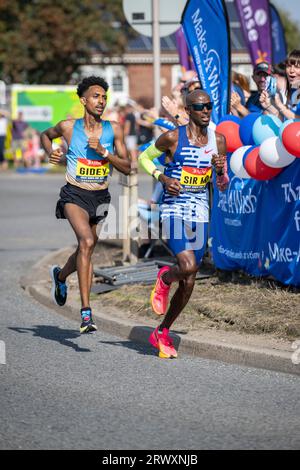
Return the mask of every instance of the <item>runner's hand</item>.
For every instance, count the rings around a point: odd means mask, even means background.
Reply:
[[[159,180],[161,181],[165,188],[168,193],[173,196],[178,196],[182,188],[180,183],[177,179],[173,178],[166,177],[165,175],[161,175]]]
[[[97,137],[90,137],[88,140],[88,145],[91,149],[95,150],[98,154],[102,156],[105,152],[106,150],[99,142],[99,138]]]
[[[214,167],[217,174],[218,175],[222,175],[224,171],[224,168],[226,160],[226,155],[218,155],[214,154],[213,153],[211,162]]]
[[[61,163],[62,158],[64,155],[63,151],[60,149],[56,149],[52,151],[49,157],[49,161],[51,164],[58,165]]]

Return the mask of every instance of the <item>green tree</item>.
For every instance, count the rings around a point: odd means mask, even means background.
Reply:
[[[102,52],[106,55],[123,52],[129,36],[122,8],[122,0],[22,0],[0,0],[0,78],[9,83],[69,83],[72,75],[81,65],[89,63],[93,52]]]
[[[290,51],[294,49],[300,49],[300,31],[299,26],[296,22],[292,20],[289,14],[284,10],[279,8],[278,11],[280,15],[285,32],[285,34],[287,45],[288,51]]]

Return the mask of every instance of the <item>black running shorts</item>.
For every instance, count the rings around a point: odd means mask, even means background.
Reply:
[[[64,209],[65,203],[72,203],[84,209],[89,214],[89,220],[91,224],[97,224],[101,221],[104,220],[108,213],[109,204],[111,199],[108,189],[100,190],[88,190],[80,188],[69,183],[68,183],[60,189],[60,198],[57,203],[56,208],[56,217],[59,219],[65,219]]]

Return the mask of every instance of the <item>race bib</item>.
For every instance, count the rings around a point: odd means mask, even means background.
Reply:
[[[209,182],[211,178],[212,174],[212,168],[210,167],[202,168],[198,168],[183,166],[182,169],[180,183],[183,188],[191,192],[198,192],[204,189]]]
[[[81,182],[98,183],[102,183],[107,180],[107,178],[110,172],[109,162],[105,159],[101,160],[95,160],[83,159],[77,158],[76,175],[76,181]]]

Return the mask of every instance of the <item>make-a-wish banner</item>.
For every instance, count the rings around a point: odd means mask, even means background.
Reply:
[[[213,261],[216,267],[225,270],[236,270],[240,269],[254,276],[265,276],[269,275],[286,285],[300,286],[300,160],[296,159],[289,167],[284,168],[280,174],[270,181],[258,181],[251,179],[241,179],[229,171],[230,181],[228,189],[224,192],[214,191],[211,227],[211,237]]]
[[[229,24],[226,7],[223,0],[188,0],[182,16],[181,23],[188,46],[201,83],[203,88],[210,96],[213,103],[212,120],[217,124],[224,115],[228,113],[229,109],[231,80],[231,58],[230,41]]]

